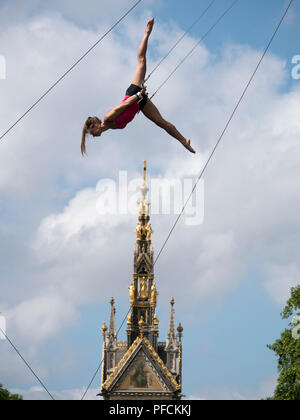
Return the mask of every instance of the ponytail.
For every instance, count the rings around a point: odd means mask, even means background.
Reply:
[[[93,129],[94,123],[101,123],[101,120],[97,117],[88,117],[88,118],[85,123],[82,130],[81,145],[81,153],[83,156],[86,155],[86,136],[89,132],[89,131],[92,127]]]
[[[88,133],[86,125],[86,123],[85,123],[82,130],[81,147],[81,152],[82,156],[86,155],[86,134]]]

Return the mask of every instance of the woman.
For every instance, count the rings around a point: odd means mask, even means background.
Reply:
[[[81,151],[83,155],[86,153],[86,134],[90,134],[95,137],[99,137],[104,132],[110,129],[121,129],[125,128],[127,124],[133,120],[136,114],[140,111],[149,119],[162,128],[170,135],[181,143],[187,149],[191,152],[196,153],[190,144],[190,140],[182,136],[175,126],[163,118],[156,107],[148,97],[143,83],[146,75],[146,55],[149,37],[152,31],[154,23],[154,17],[147,22],[145,33],[138,50],[138,64],[134,78],[131,85],[126,91],[126,95],[122,103],[108,112],[105,116],[103,123],[98,117],[89,117],[85,123],[83,129],[82,134]]]

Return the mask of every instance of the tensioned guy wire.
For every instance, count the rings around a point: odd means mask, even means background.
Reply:
[[[230,5],[222,14],[217,20],[202,37],[194,46],[188,53],[179,63],[175,68],[170,74],[158,88],[150,98],[151,100],[158,92],[168,81],[172,76],[187,59],[193,52],[204,40],[208,35],[218,24],[223,18],[235,5],[239,0],[234,0]]]
[[[46,387],[35,372],[33,370],[30,366],[29,364],[22,355],[13,343],[2,329],[0,326],[0,330],[3,335],[16,352],[25,364],[41,385],[48,394],[52,400],[55,400],[51,393],[50,393]]]
[[[199,176],[196,183],[193,188],[181,212],[177,218],[172,228],[159,252],[154,262],[153,267],[155,265],[163,251],[168,241],[183,213],[192,195],[196,188],[198,183],[201,179],[213,156],[217,148],[220,143],[240,105],[250,86],[259,68],[271,45],[281,26],[294,0],[290,0],[289,4],[286,9],[278,24],[259,61],[240,97],[221,134]],[[98,372],[103,362],[103,358],[101,363],[92,379],[86,392],[87,392]],[[122,327],[130,311],[129,309],[120,327],[118,333]],[[85,392],[84,396],[87,394]]]
[[[100,369],[104,360],[102,359],[88,386],[81,400],[83,400],[85,397],[92,384]],[[214,29],[217,24],[222,18],[233,6],[239,0],[235,0],[231,5],[222,15],[206,34],[206,36]],[[121,329],[130,311],[130,308],[129,310],[124,318],[120,327],[117,332],[117,336]],[[190,26],[190,30],[191,29],[205,12],[203,12],[194,23]],[[146,80],[148,80],[151,75],[158,67],[157,65],[156,67],[149,75]],[[175,46],[181,41],[178,41],[172,48],[171,50],[175,48]],[[154,266],[156,262],[158,258],[156,258],[154,264]],[[211,3],[209,7],[213,5]],[[161,254],[162,250],[161,250],[159,255]],[[167,241],[166,241],[164,245],[165,246]],[[201,42],[204,39],[202,38]],[[185,36],[187,32],[186,32],[184,36]],[[190,51],[189,56],[191,53]],[[174,225],[173,230],[175,227]],[[183,39],[183,37],[180,38]],[[197,45],[199,44],[198,42]]]
[[[56,87],[83,59],[109,34],[118,24],[138,6],[143,0],[139,0],[111,27],[111,28],[79,58],[55,83],[51,85],[49,89],[24,112],[0,137],[0,141],[22,120]]]
[[[186,202],[183,207],[181,212],[178,216],[172,228],[159,252],[154,264],[155,265],[167,243],[170,237],[183,213],[197,186],[210,162],[227,130],[242,101],[250,86],[260,66],[270,47],[282,24],[294,0],[290,0],[289,4],[286,9],[270,40],[267,45],[257,65],[241,95],[236,105],[214,147],[210,155],[199,176]]]
[[[12,129],[42,101],[64,78],[85,58],[105,37],[131,12],[142,2],[142,0],[138,0],[110,29],[109,29],[96,43],[95,43],[89,48],[87,52],[80,57],[52,86],[36,101],[34,103],[30,108],[19,117],[13,125],[12,125],[1,135],[0,140],[2,140]],[[16,347],[4,332],[0,327],[0,329],[3,335],[11,345],[26,365],[31,372],[35,377],[51,398],[53,401],[54,398],[40,379],[30,366],[29,364],[21,354]]]
[[[200,20],[207,12],[212,6],[215,2],[217,0],[212,0],[210,4],[201,13],[197,18],[184,33],[171,48],[167,53],[159,62],[149,74],[146,78],[144,82],[145,84],[151,76],[159,67],[171,53],[186,36],[191,30]]]
[[[256,67],[240,97],[221,134],[199,176],[193,188],[191,193],[182,209],[164,243],[160,250],[158,255],[154,262],[154,267],[158,260],[177,224],[196,188],[198,183],[202,177],[218,147],[225,134],[252,82],[263,60],[267,53],[285,18],[294,0],[290,0],[288,5],[267,46],[264,51]],[[0,137],[0,140],[23,118],[70,72],[97,44],[126,16],[143,0],[139,0],[104,36],[86,53],[45,93],[23,116]],[[1,332],[5,336],[7,340],[17,353],[51,398],[53,401],[54,398],[43,383],[24,358],[13,343],[3,331],[0,327]],[[101,363],[94,375],[82,398],[83,400],[94,380],[103,362],[103,358]],[[130,310],[130,308],[122,323],[117,333],[118,334],[123,325]],[[198,43],[188,55],[200,44]],[[232,6],[239,0],[235,0],[232,4]],[[215,24],[209,31],[208,33],[217,25]],[[185,61],[186,57],[182,62]]]
[[[103,357],[99,365],[90,382],[85,391],[85,392],[82,397],[81,400],[84,400],[85,397],[93,382],[99,371],[101,367],[103,362],[104,362],[104,358]],[[127,313],[123,320],[121,325],[117,331],[117,337],[125,321],[131,310],[131,308],[130,308]]]

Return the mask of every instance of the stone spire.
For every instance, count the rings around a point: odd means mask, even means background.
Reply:
[[[143,179],[141,189],[141,199],[138,203],[139,207],[139,211],[138,222],[135,230],[136,236],[136,243],[134,251],[134,270],[132,280],[128,288],[131,311],[127,319],[127,338],[129,348],[140,333],[139,322],[142,316],[144,324],[143,330],[145,335],[150,341],[154,348],[157,348],[158,326],[158,320],[155,314],[158,292],[154,283],[153,260],[153,248],[151,244],[152,231],[151,224],[149,224],[150,218],[149,210],[150,204],[148,201],[147,196],[149,190],[146,182],[147,168],[146,161],[144,161],[143,170]]]
[[[147,200],[147,195],[149,191],[149,190],[146,184],[146,174],[147,168],[146,161],[144,161],[143,178],[143,183],[141,189],[142,196],[142,200],[139,203],[139,216],[143,216],[145,217],[149,216],[149,205],[150,205]]]
[[[165,349],[167,356],[167,366],[169,370],[174,376],[177,380],[179,379],[180,361],[180,347],[176,337],[174,317],[174,307],[175,301],[173,297],[170,302],[171,306],[170,322],[169,329],[167,336]]]
[[[141,188],[142,199],[138,202],[139,206],[139,214],[138,223],[135,231],[137,236],[137,244],[135,250],[135,257],[138,257],[138,255],[146,251],[150,255],[151,251],[153,254],[153,250],[151,246],[151,236],[153,232],[150,223],[149,225],[150,217],[149,210],[150,204],[147,199],[147,195],[149,191],[146,182],[146,172],[147,170],[146,161],[144,161],[143,178],[143,182]]]
[[[177,344],[175,328],[174,311],[174,307],[175,301],[173,297],[172,297],[170,302],[171,306],[170,320],[169,329],[167,336],[166,345],[166,349],[167,349],[172,346],[176,348],[177,348]]]
[[[110,302],[111,306],[111,310],[109,327],[108,338],[108,345],[111,345],[115,343],[117,339],[116,329],[115,316],[116,311],[114,305],[114,298],[111,298]]]
[[[117,341],[114,299],[110,300],[111,309],[110,320],[107,327],[105,322],[102,327],[103,343],[103,354],[101,394],[105,400],[130,400],[134,399],[165,400],[180,400],[182,396],[182,334],[183,328],[179,325],[176,336],[174,314],[174,298],[171,299],[171,306],[170,323],[166,341],[158,341],[159,333],[159,322],[156,312],[156,308],[159,295],[156,282],[154,280],[154,254],[152,244],[152,236],[153,232],[150,223],[150,204],[147,197],[149,190],[146,181],[147,170],[146,161],[144,161],[143,174],[141,189],[141,198],[138,204],[138,222],[135,230],[136,236],[136,241],[133,258],[133,274],[127,285],[129,296],[130,309],[127,318],[127,341]]]

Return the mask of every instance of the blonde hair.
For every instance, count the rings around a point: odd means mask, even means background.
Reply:
[[[92,129],[93,128],[95,123],[101,123],[101,120],[97,117],[88,117],[84,124],[82,131],[81,144],[81,152],[83,156],[86,155],[86,134],[88,134],[90,129]]]

